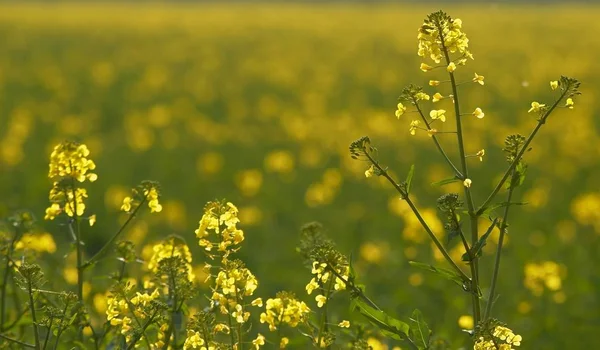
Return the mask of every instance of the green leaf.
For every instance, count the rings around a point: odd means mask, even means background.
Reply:
[[[395,340],[403,340],[407,338],[409,334],[410,328],[408,324],[390,316],[386,313],[384,311],[378,310],[372,307],[359,298],[354,298],[351,303],[352,310],[358,311],[362,315],[367,318],[369,322],[378,327],[383,334]]]
[[[448,178],[440,181],[434,182],[430,185],[435,186],[441,186],[460,181],[461,180],[455,177],[451,177],[453,178]]]
[[[417,309],[415,309],[412,314],[410,319],[411,321],[411,327],[410,329],[413,341],[419,349],[428,349],[429,347],[431,331],[427,324],[424,320],[421,311]]]
[[[406,193],[409,194],[414,173],[415,166],[412,164],[409,171],[405,182],[406,184]]]
[[[484,210],[482,214],[485,215],[489,215],[490,213],[496,209],[497,209],[508,206],[517,205],[526,205],[529,203],[527,202],[502,202],[500,203],[496,203],[490,206]]]
[[[436,267],[432,265],[413,261],[409,261],[410,265],[427,271],[432,272],[444,278],[452,281],[458,284],[462,288],[464,283],[467,282],[462,279],[460,275],[451,270],[443,268]]]
[[[506,184],[506,189],[515,188],[523,184],[524,181],[526,176],[528,166],[523,162],[521,161],[516,165],[514,174],[511,178]]]
[[[493,230],[499,218],[495,218],[492,223],[487,230],[471,248],[471,255],[467,252],[462,255],[462,261],[471,262],[472,258],[476,258],[481,256],[481,252],[483,247],[487,244],[487,240],[489,236]]]

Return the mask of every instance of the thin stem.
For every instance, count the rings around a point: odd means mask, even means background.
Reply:
[[[462,127],[459,98],[456,80],[453,72],[449,72],[454,102],[454,107],[456,124],[457,140],[462,171],[464,176],[463,180],[469,178],[468,168],[466,160]],[[475,214],[474,204],[470,188],[464,185],[464,190],[470,219],[471,237],[471,245],[474,245],[478,240],[477,216]],[[474,256],[470,263],[471,273],[471,290],[476,292],[479,288],[478,277],[478,258]],[[442,48],[447,66],[451,63],[450,55],[445,45],[445,40],[441,24],[437,25]],[[477,293],[472,294],[473,311],[475,324],[479,323],[480,315],[480,305]]]
[[[132,342],[128,345],[127,350],[129,350],[133,349],[135,345],[141,336],[143,335],[145,336],[145,331],[152,322],[158,311],[158,309],[155,309],[154,312],[141,328],[141,333],[137,335],[133,342]],[[149,347],[150,345],[148,342],[147,337],[145,337],[147,343]]]
[[[230,331],[230,335],[231,349],[235,349],[235,338],[233,330],[232,332],[233,326],[231,314],[231,311],[228,306],[228,323]]]
[[[437,135],[432,135],[432,138],[437,148],[448,164],[451,167],[455,174],[458,178],[462,178],[462,174],[461,173],[456,167],[450,159],[443,149],[436,136]],[[428,130],[431,129],[429,121],[427,120],[415,99],[413,102],[417,109],[417,110],[426,126]]]
[[[65,302],[65,306],[63,310],[59,324],[59,328],[56,337],[55,342],[54,349],[57,349],[58,348],[59,340],[63,332],[63,323],[67,313],[69,304],[69,299],[67,298]]]
[[[334,278],[330,278],[326,291],[325,296],[326,299],[322,309],[321,319],[317,336],[317,347],[321,348],[321,341],[323,333],[327,331],[326,326],[327,328],[327,306],[333,285]]]
[[[120,228],[99,251],[82,266],[85,269],[89,267],[96,262],[101,258],[103,254],[105,254],[108,249],[112,244],[124,230],[136,215],[146,200],[145,195],[140,202],[140,203],[131,214],[125,222]]]
[[[369,153],[365,153],[367,157],[370,161],[379,171],[394,187],[400,194],[401,196],[407,203],[419,221],[438,249],[442,254],[449,264],[454,268],[464,281],[470,281],[470,279],[458,266],[452,259],[448,253],[439,240],[425,221],[420,213],[408,195],[390,176],[385,169],[380,166],[378,162],[373,159]]]
[[[6,255],[6,261],[4,273],[2,281],[1,291],[0,298],[0,332],[4,331],[5,316],[6,298],[6,289],[11,271],[10,265],[11,261],[12,254],[14,250],[14,245],[19,236],[20,231],[15,227],[15,234],[12,239],[8,248],[8,251]]]
[[[496,286],[499,270],[502,249],[507,227],[507,223],[511,199],[513,194],[514,188],[515,187],[511,186],[508,191],[507,201],[508,205],[505,207],[502,221],[496,254],[491,284],[489,293],[488,300],[485,310],[484,316],[484,320],[487,320],[491,313]],[[512,172],[512,177],[514,177],[516,173],[514,169]]]
[[[29,304],[32,318],[32,323],[34,334],[35,344],[34,348],[38,350],[40,349],[40,341],[39,337],[37,321],[36,316],[34,299],[33,297],[32,284],[31,277],[29,277],[27,281],[28,285]]]
[[[50,320],[47,332],[46,333],[42,348],[42,349],[46,349],[47,344],[49,340],[52,328],[53,320],[54,322],[54,317],[50,317]]]
[[[491,202],[500,190],[508,178],[511,173],[519,162],[527,150],[529,145],[540,129],[545,123],[547,118],[558,105],[562,99],[566,96],[568,90],[566,89],[561,95],[555,102],[547,111],[543,116],[538,119],[538,123],[529,136],[525,142],[517,155],[509,167],[505,172],[502,178],[492,192],[484,202],[477,210],[476,215],[480,216],[487,209]]]
[[[353,283],[347,280],[339,273],[330,265],[328,265],[330,270],[338,279],[342,280],[346,287],[350,287],[356,294],[357,295],[370,306],[377,310],[381,310],[375,303],[364,294],[364,292]]]
[[[16,339],[11,338],[5,335],[0,333],[0,338],[7,340],[7,341],[15,343],[27,348],[31,348],[36,349],[36,346],[34,345],[23,342]]]

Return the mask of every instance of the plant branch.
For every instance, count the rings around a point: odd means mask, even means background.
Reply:
[[[7,340],[7,341],[15,343],[27,348],[31,348],[35,349],[36,347],[35,345],[29,344],[18,340],[7,336],[1,333],[0,334],[0,338]]]

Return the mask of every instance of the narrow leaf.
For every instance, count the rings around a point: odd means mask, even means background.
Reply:
[[[434,182],[430,185],[435,186],[441,186],[460,181],[461,180],[455,177],[451,177],[453,178],[448,178],[440,181]]]
[[[410,193],[410,190],[415,168],[414,164],[411,166],[409,171],[405,182],[406,184],[406,192],[407,194]]]
[[[411,325],[410,332],[411,330],[412,339],[419,349],[428,349],[429,347],[431,331],[426,323],[423,318],[421,311],[417,309],[415,309],[412,314],[410,319],[411,321]]]
[[[458,284],[462,288],[464,282],[460,275],[451,270],[443,268],[436,267],[432,265],[413,261],[409,261],[410,265],[418,268],[432,272],[444,278],[452,281]]]
[[[483,247],[487,244],[487,240],[489,236],[495,227],[498,220],[498,218],[495,218],[492,223],[487,230],[471,248],[471,255],[467,252],[462,255],[462,261],[469,262],[474,258],[481,256],[481,252]]]
[[[379,328],[383,334],[397,340],[403,340],[407,338],[409,334],[410,328],[408,324],[390,316],[386,313],[384,311],[378,310],[372,307],[359,298],[354,298],[351,304],[352,308],[364,316],[371,323]]]
[[[517,205],[526,205],[529,203],[527,202],[502,202],[500,203],[496,203],[490,206],[484,210],[483,214],[485,215],[489,215],[493,210],[508,206]]]

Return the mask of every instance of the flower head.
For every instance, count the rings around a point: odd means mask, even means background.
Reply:
[[[373,176],[375,172],[375,169],[373,165],[371,165],[365,172],[365,174],[364,172],[366,178],[369,178]]]
[[[52,179],[70,177],[75,179],[80,182],[84,182],[86,179],[92,182],[96,180],[98,176],[94,173],[89,172],[95,169],[96,165],[92,160],[88,158],[90,152],[85,144],[80,144],[76,142],[66,141],[55,146],[51,154],[50,159],[49,170],[48,177]]]
[[[433,95],[432,99],[432,103],[433,101],[434,103],[439,101],[445,97],[438,92],[437,92]]]
[[[558,88],[559,84],[559,82],[557,81],[550,81],[550,85],[552,90],[556,90]]]
[[[420,70],[424,72],[426,72],[432,69],[433,69],[433,67],[425,63],[421,63],[420,66]]]
[[[470,188],[472,183],[472,180],[468,178],[463,181],[463,185],[467,188]]]
[[[405,113],[406,109],[406,108],[402,103],[398,103],[397,107],[397,111],[396,109],[395,114],[398,119]]]
[[[528,111],[528,113],[535,112],[539,112],[545,109],[546,105],[545,104],[541,104],[535,101],[531,103],[531,107]]]
[[[260,318],[260,323],[267,323],[271,331],[277,330],[280,325],[285,324],[291,327],[295,327],[306,320],[310,312],[310,310],[305,303],[295,298],[294,294],[287,292],[278,292],[275,298],[268,299],[265,306],[265,312],[261,313]]]
[[[479,108],[476,108],[472,114],[476,117],[480,119],[484,118],[485,114],[483,113],[482,109],[478,107]]]
[[[423,24],[419,29],[417,38],[418,40],[418,55],[422,57],[430,57],[434,62],[439,63],[444,56],[444,50],[447,50],[447,53],[456,53],[471,58],[468,49],[468,39],[466,35],[462,30],[462,21],[459,19],[453,19],[441,10],[428,15]]]
[[[473,77],[473,82],[480,83],[478,84],[483,85],[485,84],[484,80],[484,76],[480,75],[479,76],[476,72],[475,75],[474,79]]]
[[[436,80],[430,80],[429,83],[430,86],[436,86],[440,85],[440,81]]]
[[[445,114],[446,111],[442,109],[438,110],[432,110],[430,111],[430,115],[431,119],[435,120],[438,119],[445,123],[446,119]]]
[[[574,108],[574,102],[572,98],[567,98],[565,105],[565,107],[569,107],[567,108],[572,109]]]
[[[410,134],[414,136],[416,134],[416,130],[417,130],[420,123],[420,121],[418,120],[412,120],[410,124],[410,130],[409,128]]]
[[[482,149],[476,153],[476,156],[480,158],[478,159],[481,161],[483,161],[483,158],[485,154],[485,149]]]
[[[450,62],[446,68],[446,70],[450,73],[454,72],[456,69],[457,68],[455,63],[454,62]]]

